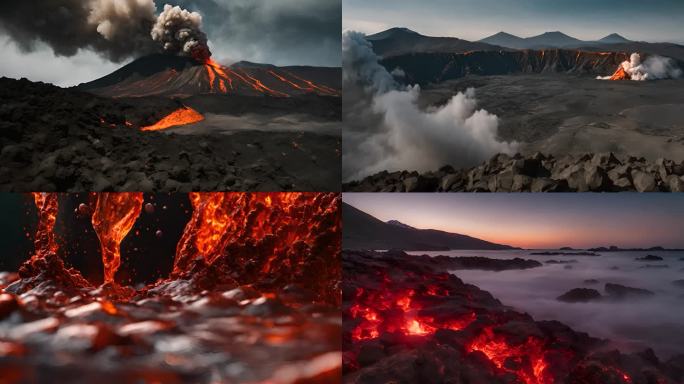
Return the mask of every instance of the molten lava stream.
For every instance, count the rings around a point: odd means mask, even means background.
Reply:
[[[35,253],[32,257],[34,260],[42,257],[48,253],[56,253],[58,248],[53,231],[56,221],[58,209],[57,193],[47,193],[33,192],[34,201],[38,211],[39,219],[36,235],[34,242],[35,248]]]
[[[186,125],[196,123],[204,120],[204,115],[189,107],[183,107],[168,115],[155,124],[150,126],[142,127],[141,131],[154,131],[167,129],[172,127]]]
[[[101,244],[103,262],[104,266],[104,283],[114,283],[114,276],[120,265],[120,245],[122,241],[131,229],[141,212],[143,200],[143,194],[136,192],[132,193],[128,192],[122,193],[102,192],[97,195],[97,203],[92,218],[92,224],[99,239]]]

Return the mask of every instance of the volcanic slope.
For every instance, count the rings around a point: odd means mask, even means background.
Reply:
[[[116,97],[134,97],[151,96],[184,97],[200,94],[225,94],[247,96],[295,97],[305,95],[339,96],[341,85],[341,73],[339,68],[301,66],[278,67],[271,65],[246,62],[239,62],[229,66],[224,66],[210,59],[205,63],[199,63],[192,58],[159,54],[154,54],[140,58],[106,76],[88,83],[80,84],[78,88],[103,96]]]
[[[386,223],[348,204],[342,203],[342,212],[344,225],[343,238],[343,248],[348,249],[394,249],[427,251],[432,250],[467,249],[490,250],[498,250],[513,249],[513,247],[489,242],[465,235],[430,229],[418,229],[394,223]]]

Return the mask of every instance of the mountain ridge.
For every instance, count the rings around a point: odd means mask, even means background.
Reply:
[[[488,250],[498,250],[517,249],[510,246],[490,242],[465,235],[430,229],[418,229],[405,225],[406,227],[384,222],[348,204],[343,202],[342,207],[343,223],[343,249],[364,249],[368,250],[393,249],[408,251],[429,251],[457,249]]]

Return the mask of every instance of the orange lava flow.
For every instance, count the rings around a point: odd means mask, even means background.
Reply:
[[[356,341],[375,339],[379,337],[382,332],[399,333],[409,336],[425,336],[433,334],[439,329],[462,330],[476,320],[476,315],[471,312],[455,318],[447,319],[438,319],[420,314],[421,306],[414,298],[417,293],[413,290],[404,290],[387,287],[381,290],[370,290],[358,289],[355,302],[349,309],[350,316],[359,323],[352,331],[352,339]],[[425,295],[430,296],[440,288],[430,285]]]
[[[210,88],[211,92],[215,91],[214,84],[218,75],[219,81],[219,91],[225,94],[228,90],[226,86],[226,81],[231,90],[232,88],[233,90],[232,79],[223,69],[220,64],[209,58],[205,62],[205,67],[209,76]]]
[[[622,66],[621,64],[612,76],[611,76],[609,80],[630,80],[631,78],[627,73]]]
[[[153,125],[140,128],[143,131],[154,131],[167,129],[172,127],[186,125],[196,123],[204,120],[204,116],[200,113],[193,109],[188,107],[183,107],[171,113]]]
[[[335,95],[339,95],[339,91],[336,90],[330,87],[328,87],[324,85],[318,85],[309,80],[304,79],[291,73],[287,72],[288,75],[298,80],[303,82],[312,88],[320,91],[320,92],[335,96]]]
[[[553,378],[545,372],[548,366],[545,357],[544,343],[540,340],[529,336],[526,341],[518,345],[510,345],[503,336],[496,335],[491,327],[486,327],[479,336],[475,338],[468,347],[471,352],[475,351],[479,351],[485,354],[489,360],[493,362],[499,369],[512,373],[519,377],[526,384],[553,384]]]
[[[120,245],[122,241],[129,232],[140,214],[142,209],[143,198],[143,194],[138,192],[126,192],[122,193],[106,192],[102,192],[97,194],[97,202],[92,218],[92,224],[100,241],[104,268],[104,283],[114,283],[114,276],[120,265]]]
[[[33,192],[32,194],[38,211],[39,219],[34,242],[35,248],[35,252],[31,259],[41,258],[48,253],[57,253],[58,246],[55,240],[54,231],[58,209],[58,201],[56,193]]]
[[[211,193],[190,193],[190,199],[193,209],[192,215],[177,246],[176,257],[174,263],[174,273],[182,273],[196,257],[203,257],[207,263],[211,263],[222,255],[230,254],[231,249],[244,249],[245,245],[251,244],[252,254],[256,253],[253,247],[262,244],[266,253],[261,255],[260,273],[267,273],[275,266],[274,262],[287,253],[296,258],[295,245],[299,242],[313,247],[320,234],[316,229],[322,219],[333,221],[335,214],[336,195],[312,193],[257,193],[213,192]],[[340,223],[334,222],[333,227],[339,229]]]
[[[274,90],[266,86],[259,80],[248,74],[243,70],[242,74],[250,80],[249,82],[254,89],[261,92],[267,92],[271,94],[283,97],[289,97],[289,95],[285,93]]]

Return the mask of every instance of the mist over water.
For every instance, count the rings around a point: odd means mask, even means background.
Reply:
[[[481,256],[502,259],[518,257],[540,261],[544,266],[527,270],[514,270],[498,272],[471,270],[461,270],[452,272],[464,281],[489,292],[506,305],[530,314],[537,320],[558,320],[578,331],[587,332],[592,336],[611,340],[615,348],[628,353],[642,350],[649,347],[654,349],[659,358],[664,359],[676,354],[684,353],[684,288],[674,285],[672,281],[684,279],[684,252],[620,252],[600,253],[600,257],[586,256],[545,256],[529,255],[533,251],[515,250],[511,251],[454,251],[410,252],[416,254],[459,256]],[[555,300],[559,296],[573,288],[593,288],[605,296],[604,287],[605,283],[615,283],[637,288],[643,288],[655,292],[655,296],[644,298],[629,298],[622,301],[605,301],[586,303],[567,303]],[[634,260],[649,254],[664,257],[663,261],[647,262]],[[547,260],[578,260],[574,264],[545,264]],[[641,268],[647,265],[668,265],[670,268]],[[594,284],[584,283],[589,279],[599,280]]]

